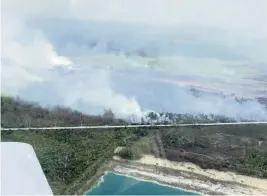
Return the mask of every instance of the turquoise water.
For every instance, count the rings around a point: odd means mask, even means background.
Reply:
[[[196,195],[195,193],[183,191],[184,190],[176,189],[171,187],[165,186],[160,185],[152,182],[142,181],[129,177],[112,173],[108,173],[103,177],[103,181],[97,185],[99,186],[97,186],[92,189],[88,191],[86,195]]]

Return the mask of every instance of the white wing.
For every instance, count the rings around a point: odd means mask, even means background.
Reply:
[[[34,150],[31,145],[25,143],[13,142],[1,142],[1,195],[53,195],[53,193],[44,174],[40,164],[37,158]]]

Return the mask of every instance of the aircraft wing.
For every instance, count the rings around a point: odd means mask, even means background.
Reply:
[[[16,142],[1,142],[1,195],[53,195],[53,193],[44,174],[40,164],[37,158],[34,150],[32,146],[28,144],[24,143]]]

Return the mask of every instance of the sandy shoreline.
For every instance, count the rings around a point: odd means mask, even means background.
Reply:
[[[188,189],[175,186],[172,184],[167,183],[163,183],[159,181],[154,180],[153,178],[149,179],[148,176],[142,176],[142,174],[139,173],[141,171],[139,169],[138,171],[139,174],[133,174],[133,170],[129,169],[130,168],[120,167],[116,167],[109,173],[115,173],[113,174],[121,175],[136,179],[136,180],[143,181],[152,182],[158,184],[162,186],[167,186],[173,188],[177,188],[184,191],[189,192],[196,193],[196,195],[201,194],[201,192],[193,191],[191,188],[190,190]]]
[[[267,180],[241,175],[236,174],[232,172],[223,172],[209,169],[205,170],[192,163],[178,162],[174,162],[163,159],[157,158],[151,155],[145,155],[140,160],[132,161],[127,161],[127,163],[115,156],[114,159],[118,161],[119,164],[110,171],[113,172],[137,178],[139,179],[151,181],[159,183],[163,185],[167,185],[188,191],[193,192],[204,194],[212,195],[216,194],[225,195],[267,195]],[[163,169],[166,169],[174,172],[164,172]],[[180,172],[174,175],[175,171]]]

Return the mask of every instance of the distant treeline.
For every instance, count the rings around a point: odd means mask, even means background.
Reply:
[[[141,122],[135,123],[136,124],[178,124],[203,123],[214,123],[219,122],[223,123],[230,122],[236,122],[236,120],[225,116],[219,115],[209,114],[211,115],[201,114],[197,115],[189,114],[183,114],[168,112],[158,112],[160,113],[154,112],[149,112],[145,117],[141,118]]]
[[[38,103],[31,102],[12,97],[5,96],[1,96],[1,127],[37,127],[60,126],[70,126],[93,125],[104,125],[109,124],[113,125],[120,124],[127,124],[125,120],[115,118],[113,112],[110,110],[105,110],[103,115],[92,115],[84,114],[76,110],[64,107],[58,106],[51,108],[45,108],[41,107]]]
[[[38,103],[26,101],[19,98],[10,97],[6,96],[1,96],[1,125],[6,128],[13,127],[37,127],[60,126],[106,125],[110,125],[145,124],[171,124],[194,123],[214,123],[218,122],[222,123],[231,122],[236,122],[236,120],[232,118],[220,115],[210,114],[200,114],[196,115],[190,114],[182,114],[170,112],[154,112],[152,111],[145,114],[140,120],[136,116],[132,115],[127,119],[118,119],[115,115],[111,109],[105,109],[102,115],[93,115],[85,114],[76,110],[69,108],[60,106],[56,106],[52,108],[47,108],[41,107]],[[239,119],[239,121],[248,121],[245,119]]]

